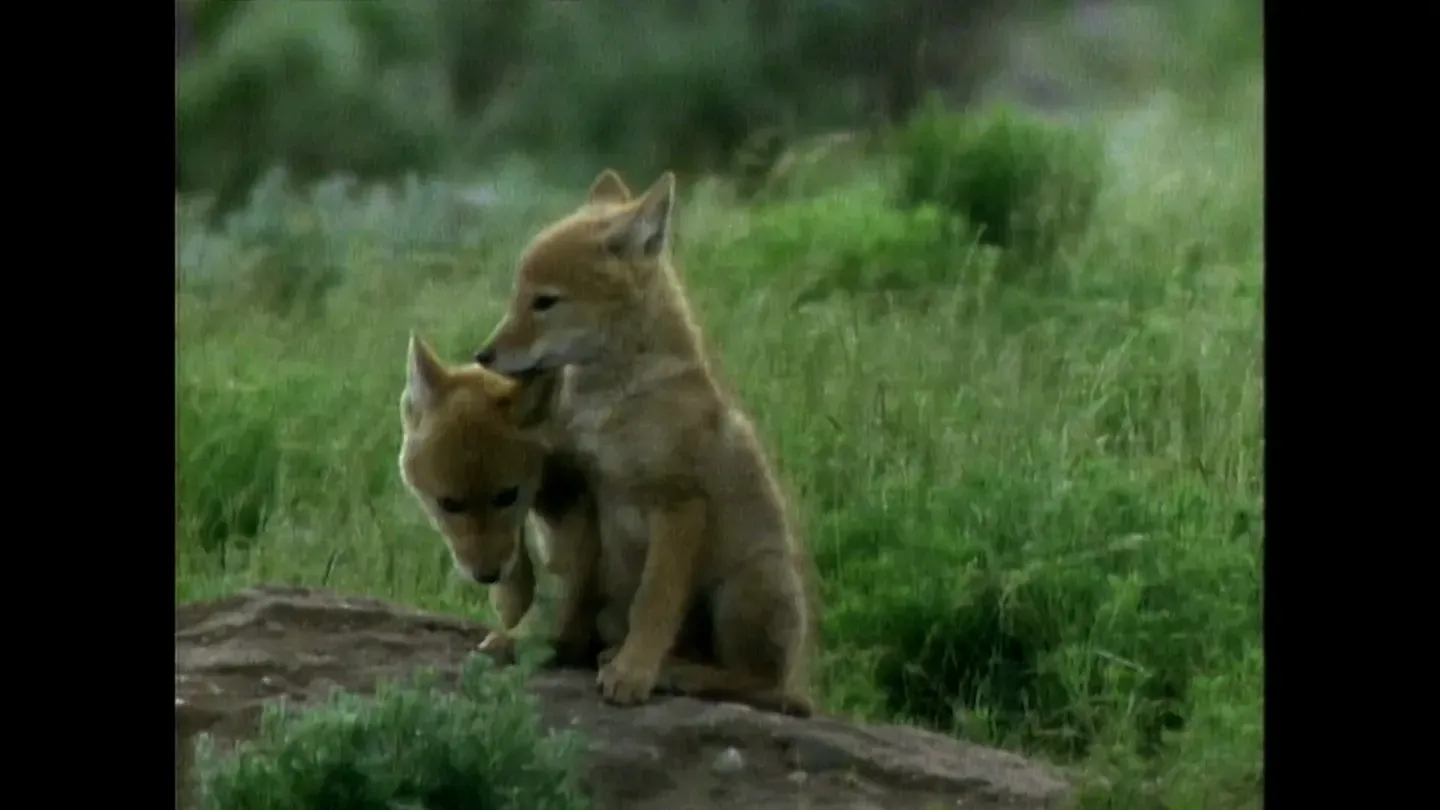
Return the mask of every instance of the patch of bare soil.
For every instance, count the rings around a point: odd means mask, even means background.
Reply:
[[[740,809],[749,810],[894,810],[1043,808],[1056,806],[1068,789],[1057,777],[1020,757],[913,728],[854,724],[830,718],[794,719],[735,705],[664,696],[636,708],[614,708],[597,698],[593,672],[558,671],[538,673],[529,682],[549,727],[575,728],[589,741],[584,780],[598,810]],[[206,730],[226,742],[253,734],[264,701],[282,696],[301,702],[316,700],[335,687],[369,694],[380,679],[405,679],[416,669],[429,666],[453,677],[486,633],[482,626],[373,599],[315,590],[264,587],[212,602],[177,608],[175,685],[177,742],[187,751],[195,733]]]

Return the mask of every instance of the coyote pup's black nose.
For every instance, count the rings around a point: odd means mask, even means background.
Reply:
[[[484,347],[475,354],[474,359],[477,364],[488,367],[492,365],[495,359],[496,351],[490,347]]]

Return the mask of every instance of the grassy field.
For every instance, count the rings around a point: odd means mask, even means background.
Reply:
[[[930,234],[932,212],[902,213],[893,203],[894,173],[885,159],[855,166],[815,198],[739,207],[717,183],[682,184],[678,249],[685,279],[724,376],[758,424],[785,479],[824,581],[826,654],[819,676],[828,709],[858,717],[921,723],[1074,767],[1083,807],[1243,808],[1260,806],[1263,656],[1261,639],[1263,186],[1259,102],[1250,96],[1220,120],[1193,121],[1163,101],[1103,118],[1107,159],[1092,219],[1043,270],[1017,266],[972,239],[939,243]],[[443,543],[402,488],[397,469],[406,334],[415,328],[452,362],[466,359],[496,325],[511,283],[514,259],[529,234],[582,199],[584,188],[548,189],[518,164],[489,175],[491,202],[466,208],[440,183],[411,183],[383,193],[347,193],[339,182],[302,195],[266,187],[225,231],[206,230],[189,205],[176,205],[180,514],[176,601],[210,598],[259,581],[319,585],[485,618],[484,592],[454,575]]]

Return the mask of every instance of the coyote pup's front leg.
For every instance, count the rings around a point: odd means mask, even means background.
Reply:
[[[599,644],[596,619],[602,605],[597,579],[600,548],[593,499],[586,493],[567,512],[552,523],[552,534],[562,540],[560,547],[566,552],[559,564],[563,590],[559,607],[552,654],[545,664],[546,668],[595,668]]]
[[[619,651],[599,672],[597,683],[605,699],[623,705],[640,704],[649,698],[685,618],[698,556],[704,538],[707,510],[703,498],[693,498],[680,504],[661,506],[650,517],[650,534],[643,572],[629,614],[629,629]]]
[[[508,662],[513,658],[514,640],[528,635],[535,611],[531,610],[534,600],[536,577],[529,550],[521,539],[514,568],[502,580],[490,587],[490,601],[500,620],[500,627],[492,629],[478,647],[478,651],[489,654],[502,661]]]

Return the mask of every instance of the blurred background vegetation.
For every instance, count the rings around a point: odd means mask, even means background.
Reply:
[[[582,182],[603,164],[643,178],[668,168],[687,174],[764,171],[792,142],[836,130],[880,135],[907,118],[930,92],[959,107],[1002,93],[1058,111],[1165,86],[1183,87],[1197,103],[1224,96],[1232,79],[1259,59],[1261,6],[1258,0],[1171,0],[1147,6],[1088,0],[639,0],[622,4],[560,0],[316,0],[177,0],[177,191],[211,191],[217,214],[233,209],[266,170],[283,165],[295,181],[306,182],[341,172],[365,179],[393,179],[411,173],[451,175],[517,153],[536,159],[561,181]],[[1035,31],[1065,31],[1036,40]]]

